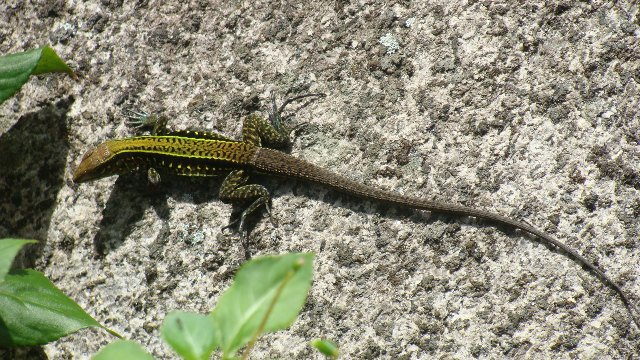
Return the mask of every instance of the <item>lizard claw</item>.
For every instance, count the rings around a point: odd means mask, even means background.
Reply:
[[[239,223],[238,230],[240,237],[240,241],[244,250],[245,260],[251,260],[251,254],[249,245],[248,232],[244,227],[243,219],[239,217],[229,222],[227,225],[226,225],[221,228],[221,232],[227,229],[235,230],[235,225]]]
[[[248,237],[247,231],[242,231],[241,234],[241,242],[243,246],[245,255],[245,260],[249,260],[251,259],[251,255]]]
[[[157,116],[153,114],[150,114],[145,111],[141,110],[138,111],[134,110],[122,110],[122,115],[127,118],[126,123],[129,126],[141,131],[148,130],[150,131],[152,135],[162,134],[168,131],[166,125],[167,127],[168,118],[164,116]]]
[[[237,222],[238,224],[239,219],[238,218],[231,221],[226,225],[222,227],[221,226],[221,231],[228,230],[226,229],[231,229]]]
[[[294,126],[291,130],[295,133],[301,130],[301,129],[306,127],[310,125],[310,122],[302,122]]]
[[[278,227],[278,223],[277,222],[274,218],[273,214],[268,203],[265,203],[265,209],[267,214],[269,218],[269,220],[273,227],[276,228]]]

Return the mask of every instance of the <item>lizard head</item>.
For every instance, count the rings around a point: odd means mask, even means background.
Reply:
[[[94,149],[88,151],[83,157],[73,176],[73,181],[76,183],[80,183],[105,177],[116,174],[114,171],[112,162],[107,161],[112,158],[113,154],[108,145],[108,143],[102,143]]]

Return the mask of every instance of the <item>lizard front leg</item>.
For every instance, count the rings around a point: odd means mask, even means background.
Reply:
[[[196,130],[172,130],[167,126],[169,118],[164,115],[160,115],[150,114],[144,111],[128,111],[123,113],[128,119],[127,124],[141,133],[148,130],[151,135],[160,136],[177,136],[189,138],[196,138],[227,141],[233,141],[228,137],[215,132]]]

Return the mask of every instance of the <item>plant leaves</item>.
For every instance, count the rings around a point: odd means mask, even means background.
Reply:
[[[332,359],[337,359],[339,354],[338,348],[336,344],[329,340],[323,339],[316,339],[311,341],[311,345],[315,348],[326,357]]]
[[[161,335],[165,342],[169,344],[178,355],[187,360],[208,360],[217,346],[214,326],[211,318],[205,315],[195,313],[183,312],[172,312],[166,316],[164,321],[160,329]]]
[[[232,356],[256,334],[276,295],[281,290],[280,294],[264,326],[263,332],[271,332],[287,328],[293,323],[304,303],[311,283],[312,273],[313,254],[307,253],[298,254],[294,253],[280,256],[270,256],[258,258],[245,263],[239,270],[232,285],[221,297],[216,307],[210,315],[213,319],[219,343],[225,356]],[[280,289],[281,284],[286,281],[284,288]]]
[[[37,243],[37,240],[10,239],[0,239],[0,283],[4,278],[7,273],[8,273],[14,259],[19,250],[25,245],[31,243]]]
[[[29,269],[24,270],[15,270],[8,273],[0,284],[0,346],[25,346],[42,345],[83,328],[93,326],[102,327],[98,322],[86,313],[74,302],[53,285],[42,273]]]
[[[30,75],[55,72],[63,72],[69,74],[72,78],[77,79],[77,77],[70,67],[63,61],[58,56],[52,48],[47,46],[20,53],[7,55],[0,57],[0,104],[16,93],[27,81]]]
[[[104,347],[96,354],[91,358],[94,360],[152,360],[155,358],[150,354],[136,342],[123,340],[118,340]]]

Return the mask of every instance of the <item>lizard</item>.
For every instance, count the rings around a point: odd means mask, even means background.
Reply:
[[[363,184],[317,166],[279,150],[289,146],[291,129],[282,122],[282,114],[285,107],[293,101],[312,96],[324,96],[324,94],[311,93],[289,98],[278,107],[274,96],[271,97],[272,106],[267,119],[256,114],[246,116],[242,126],[242,140],[236,140],[214,132],[185,130],[171,130],[167,127],[168,117],[151,115],[144,112],[132,113],[130,124],[139,129],[151,128],[151,134],[107,141],[86,152],[73,175],[73,182],[80,183],[109,176],[123,174],[147,168],[150,182],[159,182],[160,173],[185,176],[217,176],[228,174],[220,186],[219,197],[222,202],[235,204],[242,203],[248,204],[237,219],[231,222],[227,227],[237,223],[244,240],[245,235],[245,218],[263,206],[270,217],[270,193],[263,185],[249,183],[251,175],[260,173],[313,182],[356,197],[401,207],[460,216],[473,217],[528,233],[549,246],[563,252],[593,273],[607,286],[616,292],[624,304],[633,322],[640,329],[639,311],[622,288],[600,268],[564,243],[527,223],[488,211],[429,199],[404,195]]]

